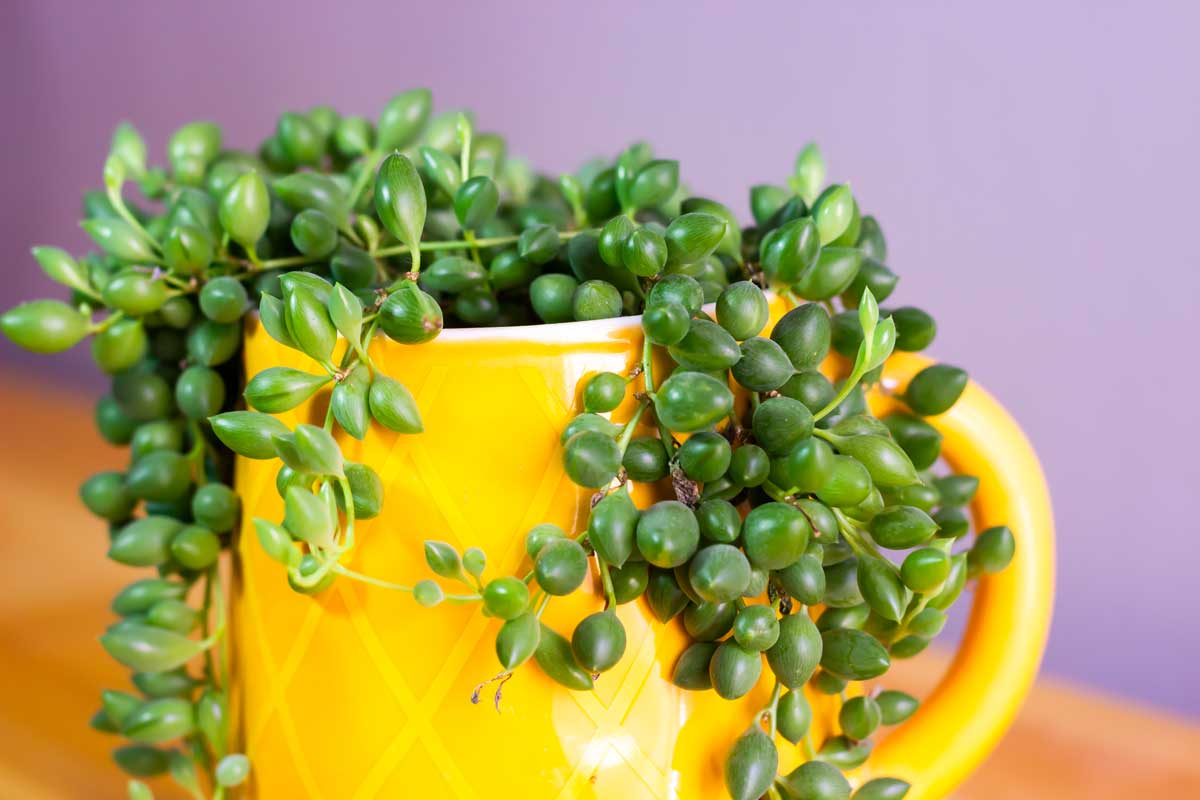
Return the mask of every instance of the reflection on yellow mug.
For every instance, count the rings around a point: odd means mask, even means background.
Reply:
[[[622,662],[597,680],[595,692],[571,692],[528,665],[506,682],[499,704],[469,702],[474,688],[500,671],[492,645],[499,621],[483,616],[479,604],[422,609],[408,595],[343,579],[315,598],[292,593],[282,569],[260,550],[249,519],[283,517],[274,482],[277,462],[238,460],[237,489],[245,505],[232,607],[234,642],[234,725],[255,768],[246,796],[264,800],[390,798],[663,800],[725,797],[721,766],[732,743],[769,699],[769,678],[738,702],[679,689],[668,678],[687,637],[677,621],[662,626],[640,600],[618,607],[629,643]],[[522,568],[524,533],[538,522],[555,522],[570,532],[585,528],[591,492],[575,487],[563,472],[559,434],[577,409],[580,379],[596,371],[628,372],[641,357],[641,332],[637,318],[516,328],[448,330],[430,344],[412,348],[378,337],[371,354],[381,369],[414,391],[426,432],[405,437],[374,426],[364,441],[342,440],[347,458],[374,466],[386,486],[383,515],[358,525],[358,543],[346,565],[359,572],[409,585],[429,575],[421,542],[430,538],[482,549],[492,558],[487,574],[508,574]],[[950,465],[981,478],[973,510],[978,526],[1008,524],[1017,538],[1016,556],[1009,570],[980,580],[965,638],[947,675],[910,720],[886,734],[854,782],[885,774],[911,781],[910,800],[945,797],[983,759],[1007,727],[1034,677],[1047,634],[1053,591],[1052,521],[1047,490],[1035,455],[1016,424],[984,390],[972,383],[949,413],[929,419],[944,435],[943,453]],[[253,322],[244,347],[248,375],[277,364],[308,368],[303,355],[278,345]],[[595,588],[550,603],[543,620],[562,633],[604,603]],[[927,362],[917,355],[895,354],[888,363],[884,381],[902,386]],[[813,696],[815,738],[818,743],[836,719],[838,697]],[[318,398],[281,417],[289,424],[323,421],[327,398]],[[797,748],[780,739],[781,771],[798,764]],[[656,499],[661,489],[638,486],[639,506]],[[870,402],[879,414],[893,401],[875,395]],[[613,417],[628,418],[631,399]],[[772,322],[786,309],[775,300]]]

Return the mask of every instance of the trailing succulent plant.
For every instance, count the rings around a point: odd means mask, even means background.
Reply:
[[[671,678],[680,688],[742,698],[770,671],[774,692],[727,756],[726,781],[731,797],[829,800],[851,796],[844,772],[866,761],[877,729],[904,722],[918,707],[915,697],[890,689],[847,697],[847,683],[884,677],[893,659],[915,656],[940,630],[969,577],[1005,568],[1015,547],[1008,528],[989,528],[965,545],[976,478],[938,468],[941,434],[922,418],[949,410],[967,384],[964,370],[938,363],[919,372],[897,398],[907,410],[875,418],[864,400],[893,350],[920,351],[935,338],[935,321],[917,307],[879,308],[896,286],[880,228],[842,184],[823,187],[825,167],[815,146],[804,147],[786,186],[759,185],[749,192],[753,225],[742,229],[732,209],[684,190],[676,161],[657,159],[643,143],[552,181],[508,154],[502,137],[476,131],[469,113],[432,114],[428,90],[395,96],[375,122],[322,108],[284,115],[256,154],[226,149],[216,125],[192,122],[170,137],[167,170],[148,166],[144,141],[128,123],[116,128],[101,191],[85,195],[83,227],[101,249],[78,259],[55,247],[33,248],[47,276],[72,290],[68,301],[36,300],[4,313],[0,326],[17,344],[42,353],[63,351],[90,337],[95,362],[113,381],[94,412],[103,439],[131,449],[128,469],[94,475],[80,489],[85,506],[110,525],[110,559],[156,572],[129,585],[112,602],[118,620],[100,638],[107,652],[132,671],[136,692],[106,691],[92,726],[130,739],[113,757],[133,777],[168,773],[196,798],[220,798],[250,772],[246,756],[230,752],[225,611],[218,561],[239,518],[239,499],[230,485],[234,457],[281,460],[276,486],[286,505],[283,520],[254,519],[258,539],[298,593],[317,593],[342,578],[408,591],[421,604],[476,603],[497,620],[496,651],[504,676],[530,662],[569,690],[589,691],[621,659],[627,639],[614,607],[641,599],[663,624],[682,624],[691,639]],[[372,467],[344,460],[337,436],[364,438],[374,423],[408,436],[423,430],[412,394],[373,363],[370,347],[379,332],[404,345],[428,342],[445,326],[495,326],[592,320],[641,313],[644,355],[630,374],[593,374],[582,390],[582,409],[561,434],[565,471],[576,484],[596,492],[586,530],[537,525],[525,538],[528,566],[516,575],[488,575],[482,551],[426,541],[425,556],[435,575],[465,588],[451,595],[432,579],[405,587],[352,571],[340,563],[354,544],[354,522],[379,514],[384,487]],[[311,359],[307,371],[276,365],[244,380],[238,358],[245,316],[256,311],[269,335]],[[547,604],[587,583],[600,586],[607,606],[561,633],[540,622]],[[843,697],[836,735],[814,742],[806,691]],[[326,424],[289,427],[275,417],[332,386]],[[882,777],[857,788],[857,800],[903,797],[907,783]],[[638,509],[630,485],[660,483],[677,498]],[[800,748],[807,761],[789,774],[778,775],[780,740]],[[767,289],[793,305],[769,332]],[[637,410],[620,425],[607,416],[633,393]],[[839,373],[832,382],[821,370],[832,348]],[[137,206],[124,196],[133,182],[146,202]],[[667,375],[652,357],[658,350],[675,366]],[[151,796],[135,778],[131,798]]]

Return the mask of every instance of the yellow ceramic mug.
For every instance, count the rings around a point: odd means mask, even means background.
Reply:
[[[587,693],[566,691],[528,664],[506,684],[497,707],[487,686],[478,705],[469,702],[474,688],[500,671],[492,646],[497,621],[483,617],[477,604],[421,609],[410,596],[344,579],[316,598],[292,593],[281,568],[261,552],[249,521],[254,515],[279,520],[283,506],[274,488],[275,462],[238,460],[236,485],[245,503],[233,603],[235,728],[255,768],[247,796],[266,800],[379,798],[692,800],[724,797],[722,762],[728,748],[768,699],[768,680],[736,703],[675,688],[668,677],[686,642],[678,622],[661,626],[641,601],[618,608],[629,642],[624,659]],[[637,317],[595,322],[479,330],[447,330],[431,344],[410,348],[379,337],[371,351],[377,365],[414,391],[426,432],[404,437],[374,426],[364,442],[342,441],[348,458],[373,465],[386,485],[384,514],[358,527],[358,543],[347,565],[361,573],[408,584],[429,576],[421,544],[427,538],[483,548],[493,560],[488,575],[517,571],[524,557],[523,534],[537,522],[557,522],[569,531],[585,527],[590,493],[573,485],[562,470],[559,434],[577,408],[580,379],[595,371],[627,372],[641,357],[641,333]],[[1011,568],[980,583],[967,633],[950,671],[913,718],[887,735],[855,780],[883,774],[912,782],[911,800],[944,797],[979,763],[1007,727],[1034,677],[1047,633],[1052,599],[1052,522],[1047,491],[1035,454],[1014,421],[981,389],[972,383],[951,411],[930,421],[943,433],[946,460],[981,479],[974,510],[978,525],[1009,524],[1018,542]],[[278,345],[253,323],[244,346],[248,375],[275,364],[310,368],[303,355]],[[603,605],[595,592],[554,600],[544,621],[568,636],[573,622]],[[890,359],[885,380],[903,385],[927,361],[899,353]],[[813,697],[817,741],[836,715],[837,698]],[[288,424],[324,420],[325,397],[282,416]],[[782,769],[791,769],[797,749],[781,740]],[[651,500],[656,487],[639,487],[639,501]],[[877,414],[891,401],[875,396]],[[613,417],[627,418],[632,400]],[[776,300],[772,321],[785,309]]]

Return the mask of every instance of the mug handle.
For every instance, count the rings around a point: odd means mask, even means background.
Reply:
[[[1053,603],[1054,581],[1053,522],[1048,487],[1034,450],[1012,416],[980,386],[970,381],[959,401],[947,412],[927,420],[943,434],[943,457],[957,471],[978,476],[980,483],[972,509],[977,531],[996,525],[1009,525],[1017,542],[1013,562],[1002,573],[980,577],[963,641],[941,682],[910,719],[889,733],[857,776],[864,780],[879,776],[900,777],[913,785],[905,800],[929,800],[946,797],[984,760],[1010,725],[1035,678],[1047,638]],[[898,353],[888,360],[884,380],[900,391],[930,360],[913,354]],[[882,396],[871,398],[876,414],[901,406],[897,400]]]

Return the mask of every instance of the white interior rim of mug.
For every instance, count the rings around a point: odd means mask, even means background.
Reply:
[[[618,332],[640,324],[641,314],[593,320],[535,324],[515,326],[444,328],[433,342],[456,343],[487,341],[528,341],[565,344],[593,342],[613,337]],[[702,305],[702,311],[715,318],[715,302]],[[773,302],[777,295],[771,291],[763,291],[769,303]]]

